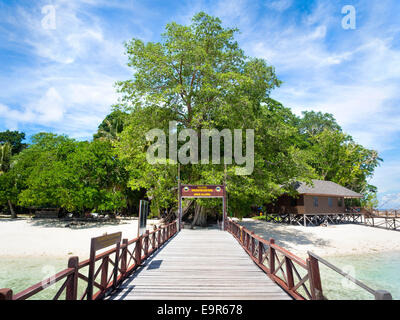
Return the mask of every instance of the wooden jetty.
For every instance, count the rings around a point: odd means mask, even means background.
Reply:
[[[190,230],[184,229],[166,246],[149,259],[146,262],[136,274],[121,285],[116,292],[111,295],[109,299],[116,300],[171,299],[188,300],[207,299],[205,300],[224,299],[234,300],[238,299],[249,300],[291,300],[290,296],[253,263],[238,242],[234,241],[231,235],[216,228]]]
[[[276,245],[274,239],[263,239],[231,219],[227,219],[223,230],[216,229],[178,230],[178,220],[159,227],[131,240],[121,238],[121,232],[93,238],[91,242],[91,255],[89,259],[80,262],[78,257],[70,257],[67,268],[48,278],[16,294],[9,288],[0,289],[0,300],[25,300],[50,287],[56,290],[52,300],[97,300],[106,299],[113,300],[146,299],[233,300],[269,300],[320,300],[325,299],[319,268],[320,263],[336,272],[370,293],[378,300],[393,299],[389,292],[370,288],[320,257],[309,251],[307,260],[301,259],[285,249]],[[97,250],[107,250],[97,254]]]

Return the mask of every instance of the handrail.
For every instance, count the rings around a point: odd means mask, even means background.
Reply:
[[[266,240],[257,235],[230,219],[227,219],[227,231],[233,235],[256,264],[275,282],[281,287],[291,296],[297,300],[302,300],[313,299],[319,297],[317,292],[320,286],[318,281],[319,277],[311,275],[312,271],[317,269],[313,268],[310,269],[310,261],[305,261],[287,250],[275,244],[274,239]]]
[[[375,290],[366,285],[360,281],[356,279],[349,274],[340,269],[321,257],[310,251],[308,251],[308,255],[314,258],[329,268],[333,270],[349,280],[363,289],[374,295],[375,299],[378,300],[392,300],[392,297],[390,293],[386,291],[382,290]]]
[[[116,288],[140,266],[152,253],[160,248],[167,241],[178,232],[177,223],[178,222],[174,221],[164,226],[161,226],[151,232],[147,231],[145,234],[131,240],[123,239],[122,244],[119,243],[111,249],[96,255],[94,259],[96,261],[102,260],[101,264],[95,272],[94,277],[93,286],[99,289],[93,296],[93,300],[101,299],[111,290]],[[70,257],[68,261],[68,267],[52,276],[14,295],[11,289],[0,289],[0,300],[24,300],[29,298],[60,281],[65,279],[53,299],[57,300],[64,291],[66,300],[77,300],[78,280],[80,279],[88,283],[89,278],[79,271],[90,264],[90,259],[79,262],[78,257]],[[112,274],[109,278],[108,269],[109,264],[117,268],[117,276],[114,281]],[[116,252],[118,244],[121,254],[118,259],[112,260],[110,256]],[[88,287],[80,299],[83,300],[87,295]],[[97,275],[101,275],[101,280],[99,284],[96,280]],[[128,247],[132,245],[135,247],[130,250]]]
[[[275,244],[274,239],[266,240],[255,234],[231,219],[227,220],[227,231],[231,233],[239,242],[255,263],[274,281],[283,289],[296,300],[327,300],[323,293],[322,282],[319,267],[319,262],[334,270],[370,293],[373,294],[376,300],[392,300],[391,294],[384,290],[374,290],[364,284],[317,255],[309,251],[306,261],[295,255],[289,251]],[[306,273],[301,275],[295,266],[299,266]],[[296,274],[297,280],[294,279]]]

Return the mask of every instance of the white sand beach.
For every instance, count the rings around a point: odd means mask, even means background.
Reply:
[[[79,256],[80,260],[89,258],[90,240],[93,237],[100,236],[106,233],[122,232],[122,238],[127,238],[130,240],[137,236],[137,220],[122,220],[119,224],[107,223],[88,223],[83,226],[65,227],[69,222],[56,220],[28,219],[17,219],[19,220],[0,219],[0,257],[44,256],[66,258],[73,255]],[[161,223],[159,220],[148,220],[148,228],[153,229],[152,225]]]
[[[134,239],[137,233],[137,220],[124,220],[117,224],[89,224],[72,228],[66,227],[67,222],[63,221],[40,220],[28,219],[8,220],[0,219],[0,257],[44,256],[55,257],[67,257],[75,254],[81,259],[89,258],[90,238],[109,233],[121,231],[123,238]],[[400,251],[400,232],[350,224],[332,225],[325,227],[307,227],[268,223],[264,221],[249,219],[242,219],[241,224],[266,239],[274,238],[277,244],[302,257],[306,257],[308,249],[322,256],[365,254],[379,252]],[[148,220],[150,230],[153,224],[159,224],[160,220]]]
[[[366,254],[379,252],[400,251],[400,232],[352,224],[330,225],[327,227],[307,227],[282,224],[278,224],[252,219],[243,219],[240,223],[248,229],[254,232],[265,239],[274,238],[277,244],[303,258],[307,257],[307,251],[309,250],[320,256],[334,256]]]

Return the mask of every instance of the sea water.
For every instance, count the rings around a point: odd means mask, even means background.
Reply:
[[[400,300],[400,250],[393,252],[385,252],[369,254],[325,257],[326,260],[346,272],[372,289],[377,290],[385,290],[391,293],[393,299]],[[320,269],[324,294],[329,299],[348,299],[353,300],[374,299],[373,295],[362,289],[334,271],[320,264]]]
[[[56,257],[35,256],[35,257],[0,257],[0,288],[11,288],[14,294],[21,292],[29,287],[53,276],[57,273],[67,268],[68,258]],[[29,298],[33,300],[51,300],[57,293],[58,289],[63,285],[65,278],[57,282],[48,286],[42,291]],[[78,281],[78,294],[80,298],[86,287],[87,284],[83,281]],[[87,276],[88,272],[88,267],[83,268],[79,271]],[[60,297],[60,299],[65,299],[65,289]]]

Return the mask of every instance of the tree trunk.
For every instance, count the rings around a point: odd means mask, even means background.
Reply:
[[[204,207],[201,206],[196,203],[195,206],[195,215],[191,225],[192,228],[196,225],[204,227],[208,226],[207,225],[207,213]]]
[[[12,204],[10,200],[8,200],[8,202],[10,209],[11,213],[11,217],[12,219],[16,219],[17,217],[17,216],[16,212],[15,212]]]
[[[189,211],[189,209],[192,204],[194,201],[195,200],[191,200],[185,203],[183,203],[184,205],[182,209],[182,219]]]

